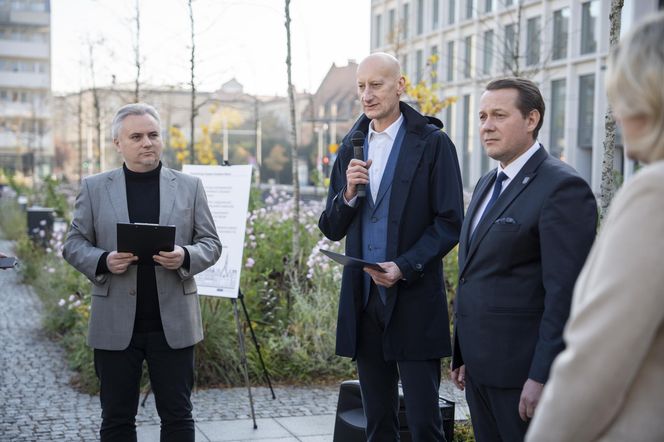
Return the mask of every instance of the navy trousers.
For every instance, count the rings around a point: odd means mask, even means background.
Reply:
[[[465,373],[466,386],[465,390],[476,442],[518,442],[524,440],[529,424],[521,419],[518,412],[518,407],[522,390],[511,388],[498,388],[490,387],[477,383],[467,369]]]
[[[100,382],[100,396],[102,411],[102,423],[100,431],[101,442],[131,442],[137,440],[135,422],[140,396],[140,384],[143,361],[147,361],[149,375],[158,413],[161,420],[161,442],[193,442],[195,438],[195,429],[190,398],[194,379],[194,346],[175,350],[168,346],[163,332],[134,333],[128,348],[122,351],[94,350],[95,369]]]

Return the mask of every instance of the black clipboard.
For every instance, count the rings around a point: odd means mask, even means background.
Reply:
[[[324,249],[319,249],[321,252],[333,260],[340,264],[361,269],[365,266],[383,273],[386,273],[386,271],[376,263],[371,262],[337,253]]]
[[[160,265],[152,259],[152,255],[158,255],[160,251],[174,251],[176,227],[171,225],[163,225],[144,223],[117,223],[117,252],[131,252],[140,259],[132,263],[132,265],[138,264],[143,265]]]

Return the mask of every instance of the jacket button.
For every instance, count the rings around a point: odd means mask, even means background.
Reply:
[[[131,289],[129,292],[130,297],[131,296],[135,296],[136,295],[136,291],[135,289]]]
[[[461,277],[463,278],[460,278],[459,282],[462,284],[466,283],[465,282],[465,278]]]
[[[421,271],[423,267],[420,263],[419,263],[415,265],[415,269],[418,271]]]
[[[378,218],[376,217],[372,217],[371,220],[371,222],[375,223],[378,222]]]

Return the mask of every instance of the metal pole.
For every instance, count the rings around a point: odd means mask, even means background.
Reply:
[[[248,367],[244,339],[244,335],[241,327],[236,299],[232,297],[231,301],[233,306],[233,311],[237,328],[239,345],[240,349],[241,363],[249,398],[251,410],[251,414],[253,421],[253,428],[257,430],[257,427],[253,399],[248,374]]]

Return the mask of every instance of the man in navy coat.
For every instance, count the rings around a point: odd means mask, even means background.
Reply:
[[[337,328],[337,355],[356,358],[367,425],[368,441],[398,440],[398,380],[402,382],[408,425],[415,441],[444,441],[439,405],[440,359],[451,354],[447,306],[443,278],[442,258],[457,244],[463,216],[462,187],[455,147],[441,129],[442,123],[434,118],[425,117],[400,100],[406,84],[398,61],[389,54],[375,53],[364,59],[357,69],[358,94],[364,112],[349,133],[358,130],[366,134],[363,160],[354,159],[349,134],[344,140],[333,168],[326,208],[319,220],[320,230],[331,240],[346,238],[346,254],[379,263],[385,272],[344,267]],[[366,185],[366,197],[358,196],[358,185]]]
[[[554,359],[564,347],[562,332],[568,317],[574,284],[594,240],[597,221],[597,205],[591,189],[572,167],[553,157],[536,141],[544,116],[544,102],[538,88],[532,81],[519,78],[506,78],[490,82],[480,100],[479,113],[481,140],[488,156],[499,162],[499,166],[482,177],[476,185],[462,228],[459,249],[459,282],[455,306],[455,334],[452,378],[459,388],[465,389],[477,442],[523,440]]]

